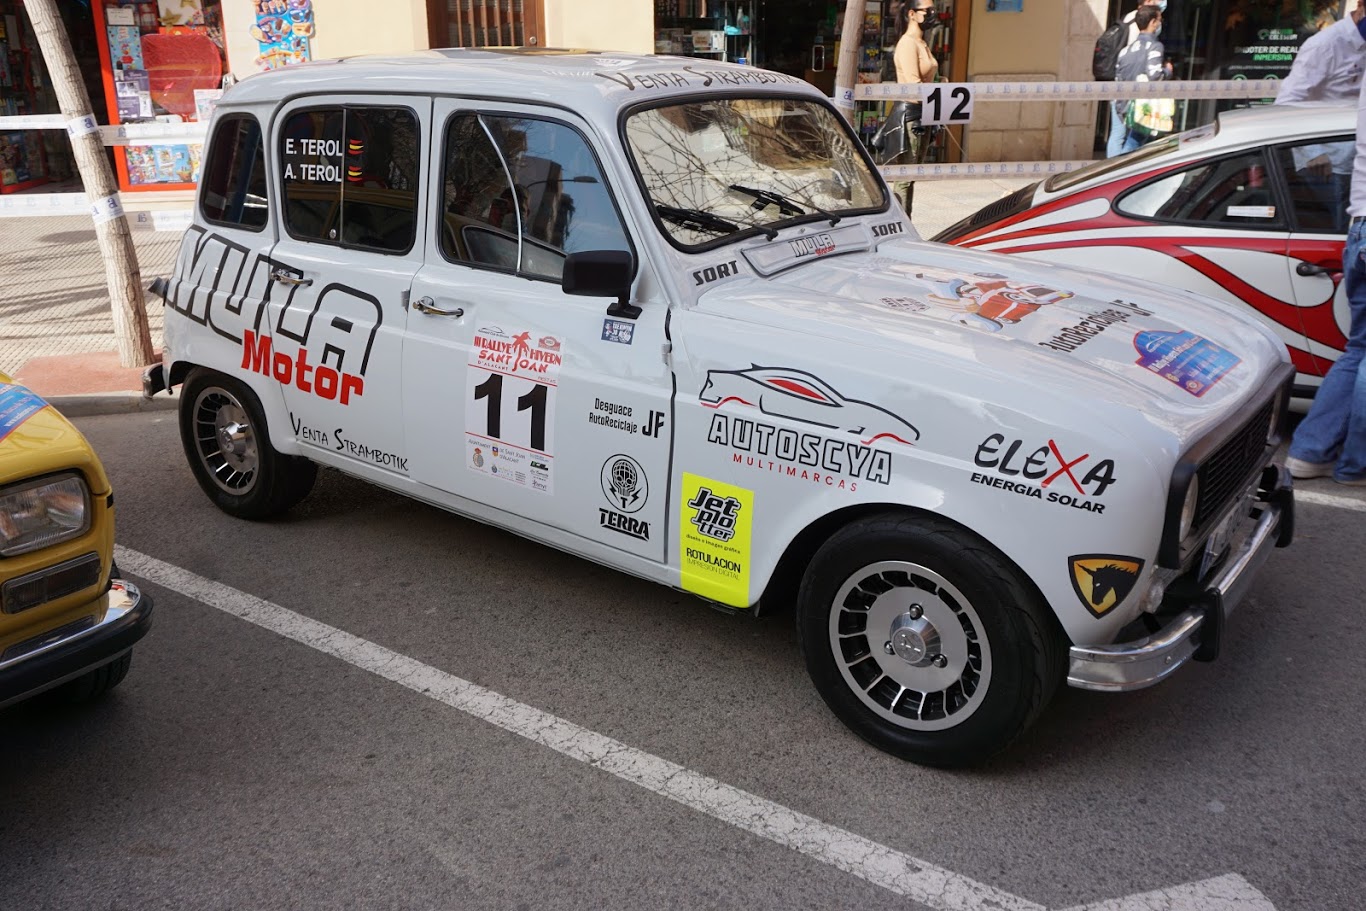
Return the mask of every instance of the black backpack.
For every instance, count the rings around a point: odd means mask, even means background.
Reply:
[[[1110,25],[1098,38],[1094,47],[1092,69],[1093,78],[1098,81],[1114,81],[1118,56],[1125,46],[1130,24],[1121,20]]]

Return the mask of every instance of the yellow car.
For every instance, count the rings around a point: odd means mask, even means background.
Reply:
[[[81,432],[41,398],[0,373],[0,708],[51,689],[59,697],[80,703],[101,696],[121,682],[130,667],[132,646],[151,628],[152,601],[132,584],[118,579],[113,560],[114,532],[113,494],[102,465]]]

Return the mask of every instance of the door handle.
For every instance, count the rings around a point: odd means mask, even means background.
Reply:
[[[294,286],[306,287],[312,285],[312,279],[305,278],[301,276],[293,275],[279,268],[273,268],[270,272],[270,277],[272,281]]]
[[[1339,271],[1331,267],[1313,264],[1305,261],[1300,261],[1296,267],[1296,273],[1301,276],[1310,276],[1330,274]]]
[[[457,308],[453,310],[446,310],[436,307],[432,298],[424,296],[412,302],[413,309],[426,315],[461,317],[464,315],[464,308]]]

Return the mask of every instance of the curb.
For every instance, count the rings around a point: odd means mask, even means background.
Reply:
[[[67,418],[153,411],[165,411],[177,409],[179,402],[179,394],[159,395],[152,399],[144,398],[141,392],[115,392],[48,396],[42,397]]]

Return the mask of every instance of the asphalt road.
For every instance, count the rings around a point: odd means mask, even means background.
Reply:
[[[1272,557],[1253,596],[1234,617],[1221,661],[1188,667],[1160,687],[1117,697],[1065,689],[1025,740],[982,770],[940,773],[904,763],[866,746],[835,720],[812,689],[798,655],[790,615],[754,621],[326,471],[309,499],[285,520],[246,524],[219,513],[198,490],[184,462],[171,412],[80,419],[114,481],[125,564],[163,567],[161,585],[127,572],[156,598],[155,628],[136,650],[131,676],[101,705],[69,713],[25,704],[0,713],[0,909],[655,908],[1061,908],[1107,901],[1107,909],[1358,909],[1366,855],[1363,574],[1366,493],[1317,480],[1301,487],[1321,497],[1300,504],[1298,543]],[[611,737],[630,762],[592,764],[543,745],[546,715],[580,742]],[[323,624],[348,632],[346,660],[303,642]],[[462,680],[486,688],[484,710],[458,709]],[[297,632],[294,639],[228,612],[236,604]],[[879,880],[878,869],[902,862],[922,878]],[[695,782],[700,798],[668,798],[670,782]]]

